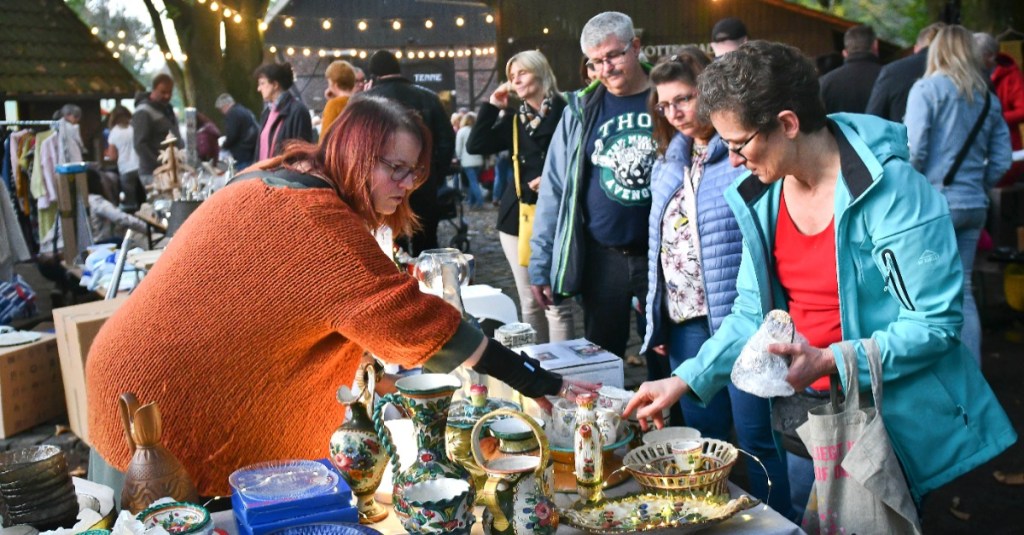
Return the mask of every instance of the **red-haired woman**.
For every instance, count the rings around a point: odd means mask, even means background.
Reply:
[[[182,461],[203,496],[229,493],[228,474],[243,465],[278,459],[322,457],[334,427],[344,416],[332,393],[341,384],[350,384],[365,350],[390,362],[445,373],[460,365],[491,375],[531,397],[568,393],[569,382],[488,339],[441,299],[420,292],[416,281],[396,268],[371,233],[386,224],[397,234],[410,233],[417,224],[408,204],[409,194],[425,179],[430,157],[430,135],[417,115],[383,98],[353,98],[319,147],[296,141],[279,157],[256,164],[263,171],[228,186],[209,199],[186,221],[153,269],[97,336],[88,358],[90,476],[112,482],[130,461],[116,402],[121,392],[134,392],[141,401],[157,401],[164,418],[164,444]],[[574,383],[591,390],[597,385]]]

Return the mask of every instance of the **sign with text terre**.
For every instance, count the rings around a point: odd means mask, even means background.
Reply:
[[[436,92],[451,90],[455,88],[455,72],[453,59],[444,58],[431,60],[419,60],[402,63],[402,75],[417,84],[428,88]]]

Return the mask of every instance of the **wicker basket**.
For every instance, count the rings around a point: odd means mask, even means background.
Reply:
[[[729,442],[703,438],[702,469],[691,472],[687,471],[679,473],[672,454],[670,442],[652,443],[632,450],[623,459],[624,468],[629,471],[645,490],[656,491],[688,492],[697,495],[729,495],[728,477],[738,457],[738,450]]]

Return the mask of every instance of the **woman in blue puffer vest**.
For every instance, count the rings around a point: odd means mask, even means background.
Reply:
[[[694,356],[729,313],[736,295],[736,279],[742,254],[742,235],[722,192],[744,171],[730,166],[727,148],[709,123],[698,120],[696,113],[696,78],[711,61],[697,47],[685,47],[673,56],[661,61],[649,74],[654,90],[649,101],[660,155],[652,171],[652,207],[649,220],[648,287],[645,310],[647,319],[643,350],[649,359],[669,357],[672,370]],[[679,400],[687,424],[700,430],[703,436],[728,441],[734,423],[741,448],[761,458],[775,487],[770,497],[770,506],[788,517],[791,512],[785,458],[779,454],[772,433],[769,402],[729,385],[704,405],[686,397]],[[760,467],[750,462],[751,493],[762,500],[768,500],[768,481]]]

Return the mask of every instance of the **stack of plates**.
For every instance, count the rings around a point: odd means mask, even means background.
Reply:
[[[75,524],[79,507],[74,485],[69,474],[66,458],[60,448],[50,445],[32,447],[0,453],[0,496],[4,503],[3,517],[5,526],[29,524],[42,531]]]

